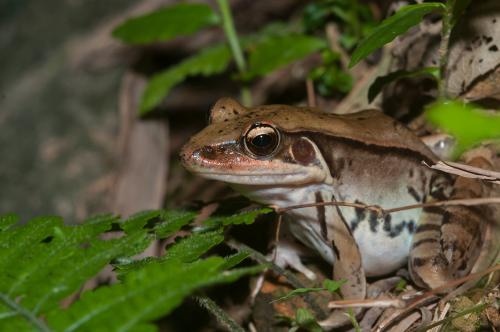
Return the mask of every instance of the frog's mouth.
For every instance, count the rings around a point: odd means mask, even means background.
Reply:
[[[276,185],[283,184],[294,185],[315,182],[320,182],[325,178],[323,173],[320,169],[291,163],[286,163],[278,159],[254,159],[235,149],[233,144],[229,146],[222,145],[211,147],[203,147],[194,149],[187,145],[182,149],[181,155],[181,160],[184,166],[188,171],[209,179],[217,180],[232,184],[251,185]]]

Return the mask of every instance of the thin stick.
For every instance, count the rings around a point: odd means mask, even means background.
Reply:
[[[291,210],[305,208],[321,206],[344,206],[348,207],[361,208],[375,212],[381,216],[406,210],[429,207],[440,206],[448,206],[463,205],[470,206],[475,205],[496,204],[500,204],[500,197],[492,197],[488,198],[482,198],[460,199],[439,201],[417,204],[403,206],[395,208],[385,209],[379,206],[373,205],[368,205],[360,203],[355,203],[343,201],[335,201],[312,203],[302,204],[289,206],[282,208],[275,208],[276,212],[280,214]]]
[[[316,97],[314,89],[314,85],[312,79],[308,78],[306,81],[307,96],[308,102],[308,106],[313,108],[317,106],[316,99]]]
[[[451,10],[451,6],[445,5],[445,10],[443,14],[442,21],[441,39],[438,52],[439,56],[439,62],[440,72],[438,90],[439,88],[439,98],[445,99],[447,97],[447,93],[445,83],[446,78],[449,52],[449,41],[451,33],[452,28],[451,23],[451,18],[452,14]]]
[[[275,237],[275,245],[277,246],[279,242],[280,233],[282,221],[282,214],[278,214],[278,218],[277,223]],[[273,256],[273,261],[277,260],[276,259],[277,254],[277,250],[275,250]]]

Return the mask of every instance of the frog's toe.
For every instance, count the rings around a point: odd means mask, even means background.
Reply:
[[[274,258],[274,263],[279,266],[283,268],[290,267],[295,270],[304,274],[308,279],[312,280],[316,280],[316,274],[305,266],[300,259],[299,252],[296,247],[292,243],[288,243],[284,242],[277,245],[273,254]]]

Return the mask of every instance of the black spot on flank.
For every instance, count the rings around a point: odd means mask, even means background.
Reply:
[[[232,111],[234,115],[238,115],[239,114],[236,110],[232,109],[234,110]]]
[[[484,41],[488,44],[493,41],[493,39],[490,35],[490,37],[486,36],[483,35],[483,37]]]
[[[492,22],[494,24],[498,21],[495,19],[493,19]]]
[[[222,129],[217,132],[220,134],[224,131]]]
[[[409,177],[412,178],[414,174],[414,172],[412,168],[410,168],[409,173]]]
[[[473,59],[470,59],[469,61],[469,65],[471,65],[473,63]]]
[[[494,45],[490,46],[488,50],[492,52],[497,52],[498,50],[498,49],[497,45]]]
[[[389,236],[392,238],[399,236],[402,232],[406,226],[406,221],[404,221],[397,225],[390,231]]]
[[[408,223],[408,230],[410,234],[413,234],[415,231],[415,222],[414,220],[410,220]]]
[[[472,51],[472,47],[469,45],[468,46],[467,45],[465,49],[467,50],[465,51]]]
[[[224,122],[228,122],[228,119],[224,119]]]
[[[377,213],[376,213],[372,211],[370,214],[369,218],[370,230],[375,233],[377,232],[378,224],[378,217]]]
[[[390,232],[391,230],[391,220],[392,218],[390,214],[388,214],[384,217],[383,230],[386,232]]]
[[[477,62],[482,63],[483,61],[483,59],[479,59],[479,61]]]
[[[222,104],[221,109],[225,110],[226,107],[223,105]]]
[[[417,193],[416,189],[410,186],[407,186],[408,193],[414,198],[416,202],[420,202],[421,200],[421,198],[419,194]]]

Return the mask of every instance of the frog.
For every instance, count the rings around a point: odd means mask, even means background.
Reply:
[[[375,109],[340,115],[313,108],[284,105],[266,105],[247,108],[231,98],[221,98],[210,110],[209,125],[190,139],[181,150],[180,157],[185,169],[208,179],[223,181],[251,200],[280,209],[295,205],[310,204],[315,206],[286,210],[287,224],[292,235],[332,265],[334,278],[344,280],[340,291],[346,299],[365,299],[367,290],[366,278],[388,275],[407,265],[414,285],[423,289],[434,289],[474,271],[485,264],[481,254],[488,235],[487,219],[488,209],[471,206],[436,206],[410,209],[388,214],[382,214],[366,208],[323,204],[329,202],[351,202],[365,206],[377,206],[386,209],[443,200],[487,196],[488,188],[471,179],[459,179],[426,166],[434,164],[440,159],[425,143],[403,124]],[[326,328],[345,324],[346,315],[333,314],[321,324]],[[290,265],[312,277],[310,271],[293,256]],[[476,166],[490,167],[488,160],[480,157],[474,159]]]

